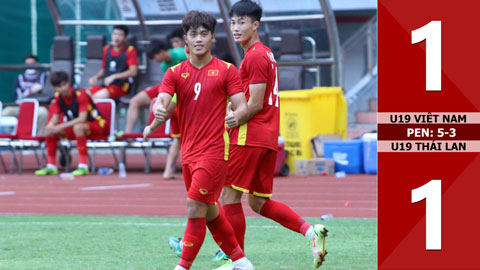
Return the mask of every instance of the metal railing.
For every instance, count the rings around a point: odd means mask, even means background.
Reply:
[[[49,70],[51,65],[49,64],[9,64],[5,65],[0,65],[0,71],[22,71],[26,69],[32,69],[45,70]]]
[[[59,20],[58,24],[63,26],[70,25],[107,25],[105,26],[121,24],[126,25],[142,25],[142,23],[140,20]],[[323,19],[326,17],[322,14],[313,14],[311,15],[306,15],[284,16],[270,16],[262,17],[262,22],[268,22],[291,21],[307,20],[318,19]],[[174,25],[181,25],[182,19],[175,20],[171,20],[144,20],[143,24],[149,26]],[[217,23],[223,23],[224,19],[221,18],[217,19]]]
[[[277,61],[277,66],[311,66],[305,69],[307,70],[305,71],[315,73],[315,85],[319,87],[321,83],[320,78],[320,66],[332,66],[335,62],[333,58],[329,57],[319,58],[317,60],[317,47],[316,42],[314,38],[309,36],[304,36],[301,40],[306,41],[311,45],[312,50],[311,51],[311,58],[309,59],[293,61]],[[283,39],[280,37],[269,37],[271,41],[279,42]]]

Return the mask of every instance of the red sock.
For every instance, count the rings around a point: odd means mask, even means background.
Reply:
[[[311,225],[307,222],[301,217],[292,210],[286,205],[282,203],[271,200],[267,200],[261,209],[259,213],[263,216],[273,220],[285,227],[293,231],[300,233],[304,235]]]
[[[87,141],[86,136],[81,136],[76,138],[77,142],[77,148],[79,155],[79,163],[82,164],[87,164]]]
[[[57,144],[58,138],[56,137],[46,137],[46,141],[47,157],[48,164],[56,165],[56,160],[55,160],[57,148]]]
[[[235,233],[236,238],[242,250],[246,250],[244,248],[244,240],[246,228],[246,223],[242,205],[241,203],[236,203],[234,204],[229,204],[224,206],[223,209],[224,207],[225,216],[231,225]]]
[[[183,248],[180,260],[178,264],[179,265],[189,270],[202,245],[205,237],[206,231],[206,218],[189,218],[183,239]]]
[[[225,254],[229,255],[233,262],[241,258],[245,257],[245,255],[237,241],[234,233],[233,229],[223,213],[221,211],[217,218],[207,223],[208,228],[216,242]]]

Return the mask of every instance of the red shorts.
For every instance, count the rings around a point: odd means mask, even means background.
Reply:
[[[158,96],[159,92],[159,88],[161,84],[156,84],[158,85],[155,85],[144,90],[144,91],[150,98],[152,100]]]
[[[229,169],[225,185],[234,189],[261,197],[271,197],[273,188],[273,178],[277,155],[277,151],[272,150],[267,148],[246,146],[231,145],[229,155]]]
[[[107,131],[106,126],[104,120],[96,120],[91,122],[85,122],[88,124],[89,128],[89,132],[87,136],[88,139],[88,136],[102,136],[107,134]],[[66,128],[68,129],[64,129],[66,136],[69,140],[75,140],[75,138],[76,138],[74,133],[73,128]],[[103,126],[101,122],[101,121],[103,121]]]
[[[186,197],[201,202],[215,205],[216,201],[218,200],[223,187],[228,170],[228,162],[223,160],[203,160],[182,165],[185,184],[188,193]]]
[[[118,98],[122,96],[124,96],[129,92],[130,88],[130,84],[126,81],[122,86],[114,85],[112,84],[108,86],[93,86],[88,89],[93,96],[96,92],[97,92],[103,89],[107,89],[109,93],[109,98],[113,99]]]
[[[180,138],[179,120],[178,117],[178,111],[176,108],[170,119],[171,137],[174,138]]]

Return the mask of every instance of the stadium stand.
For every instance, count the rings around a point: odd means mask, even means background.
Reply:
[[[41,166],[42,162],[38,156],[37,150],[42,150],[45,137],[43,136],[36,136],[37,126],[37,118],[39,103],[36,99],[25,99],[21,101],[19,108],[18,123],[15,134],[0,134],[0,146],[6,147],[11,150],[13,156],[12,161],[16,166],[19,175],[22,171],[23,150],[33,150],[35,155],[36,160],[39,166]],[[17,162],[15,153],[19,150],[19,161]],[[10,171],[13,172],[13,166]]]
[[[132,90],[128,95],[120,98],[120,104],[125,106],[129,104],[131,99],[138,91],[142,91],[147,88],[157,84],[163,79],[163,72],[159,64],[154,61],[153,59],[147,58],[146,63],[146,69],[144,73],[138,75],[138,84],[137,91],[133,94]],[[166,41],[166,35],[159,34],[157,35],[152,35],[150,40],[150,44],[156,41]]]
[[[97,73],[102,67],[102,61],[103,49],[106,43],[106,38],[102,35],[92,35],[87,37],[86,56],[85,68],[84,68],[79,85],[79,88],[86,89],[90,87],[89,83],[89,79]],[[103,83],[100,80],[99,83]]]
[[[106,149],[110,151],[118,169],[119,162],[115,150],[123,146],[124,143],[114,141],[114,137],[116,113],[116,102],[112,99],[99,99],[94,101],[98,110],[105,122],[107,133],[99,136],[88,136],[87,147],[93,151],[89,153],[89,167],[92,174],[95,174],[96,170],[96,157],[98,149]],[[70,153],[72,149],[76,147],[76,141],[72,141],[65,139],[59,141],[59,149],[61,152],[64,160],[66,172],[70,170],[71,157]]]
[[[72,37],[66,36],[55,36],[53,43],[53,59],[51,63],[50,72],[51,73],[59,71],[65,71],[71,79],[73,78],[74,72],[74,56],[73,41]],[[47,105],[53,98],[55,91],[48,78],[46,84],[43,90],[38,94],[32,95],[31,98],[37,99],[39,103],[43,105]]]
[[[234,60],[231,54],[229,49],[227,35],[224,33],[219,33],[215,35],[215,40],[214,47],[212,51],[213,55],[220,59],[221,59],[227,62],[234,63]]]
[[[281,31],[281,55],[279,59],[280,61],[284,61],[303,60],[303,50],[302,37],[300,31],[295,29],[287,29]],[[304,68],[300,66],[289,66],[287,67],[278,67],[279,77],[279,90],[288,90],[303,89],[304,85],[303,78],[304,72]]]
[[[161,126],[150,136],[148,141],[143,140],[143,133],[127,133],[123,134],[122,139],[126,144],[122,148],[122,162],[126,165],[126,153],[127,149],[141,149],[143,153],[146,160],[144,173],[150,173],[151,169],[151,148],[157,148],[168,149],[172,143],[172,139],[170,136],[171,131],[170,128],[170,119],[165,124]],[[153,105],[155,104],[156,98],[154,98],[151,102],[149,109],[149,119],[147,124],[149,124],[153,121],[155,117],[153,113]]]
[[[138,72],[136,77],[129,79],[130,84],[131,82],[131,87],[127,95],[123,96],[118,99],[118,105],[121,106],[128,106],[130,99],[138,92],[139,88],[139,86],[140,72]],[[127,38],[127,46],[132,46],[136,48],[137,50],[138,57],[141,58],[142,53],[143,55],[143,50],[139,50],[139,47],[137,43],[137,39],[134,35],[129,35]]]
[[[115,153],[114,148],[119,146],[115,145],[114,138],[116,110],[116,103],[111,99],[99,99],[95,101],[98,111],[102,116],[106,123],[105,124],[107,128],[107,134],[100,136],[88,136],[87,147],[93,149],[93,152],[90,166],[92,175],[96,170],[96,150],[100,148],[110,149],[116,165],[118,169],[119,162]]]
[[[270,45],[270,38],[268,33],[264,32],[259,32],[259,36],[260,40],[265,46],[269,47]]]
[[[5,162],[2,155],[2,153],[0,150],[0,162],[2,163],[2,167],[3,167],[5,173],[9,172],[8,171],[7,167],[6,166]],[[3,108],[3,104],[0,100],[0,110],[1,112]],[[0,113],[0,123],[1,121],[1,116],[2,116]]]

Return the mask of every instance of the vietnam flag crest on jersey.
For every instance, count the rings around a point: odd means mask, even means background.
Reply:
[[[208,70],[208,76],[218,76],[219,70]]]

